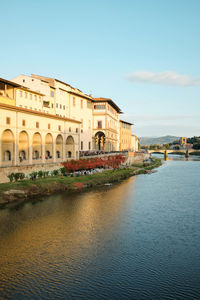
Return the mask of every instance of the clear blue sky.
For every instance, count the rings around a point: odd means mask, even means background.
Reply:
[[[48,0],[12,0],[2,2],[0,23],[1,33],[0,53],[1,57],[1,68],[0,77],[10,79],[20,74],[29,74],[34,73],[57,78],[96,96],[112,98],[122,109],[124,113],[120,118],[135,122],[134,133],[140,136],[159,136],[168,134],[182,136],[200,135],[200,0],[170,0],[166,1],[158,0],[82,0],[76,1],[60,0],[54,1]]]

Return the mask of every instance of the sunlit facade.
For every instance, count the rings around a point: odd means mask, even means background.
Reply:
[[[134,124],[124,121],[120,120],[119,125],[120,123],[120,151],[131,151],[132,149],[132,125]]]
[[[120,151],[138,149],[136,137],[131,137],[131,123],[118,120],[122,110],[117,106],[113,100],[106,98],[95,98],[90,95],[87,95],[78,89],[72,87],[68,84],[56,79],[32,74],[31,76],[21,75],[10,81],[4,79],[0,79],[0,111],[1,115],[0,122],[0,166],[30,165],[34,164],[66,161],[68,159],[79,159],[79,151]]]
[[[105,98],[93,98],[94,102],[93,103],[93,137],[94,141],[93,146],[95,150],[114,151],[119,151],[119,141],[120,137],[119,122],[119,114],[122,113],[120,109],[111,99]]]
[[[43,94],[29,90],[19,85],[6,80],[0,79],[1,88],[0,93],[0,167],[7,166],[39,164],[53,162],[53,163],[65,161],[65,160],[74,158],[75,159],[79,158],[79,144],[80,122],[69,118],[54,115],[39,111],[40,99],[42,104],[43,98]],[[20,103],[31,100],[27,97],[31,95],[34,100],[36,96],[38,99],[38,110],[30,109],[27,103],[23,108]],[[9,94],[7,91],[9,88]]]

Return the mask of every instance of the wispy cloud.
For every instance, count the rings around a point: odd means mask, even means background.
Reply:
[[[126,76],[126,79],[131,82],[138,82],[143,83],[156,84],[172,86],[200,86],[200,78],[191,78],[190,76],[186,75],[181,75],[174,71],[155,72],[143,71],[138,71],[130,74]]]

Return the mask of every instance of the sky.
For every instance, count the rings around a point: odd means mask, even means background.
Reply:
[[[59,0],[55,1],[49,0],[11,0],[1,2],[1,10],[0,27],[1,31],[0,54],[1,58],[0,71],[0,77],[10,80],[20,74],[29,75],[33,73],[59,79],[95,97],[102,97],[111,98],[123,111],[121,119],[134,123],[133,132],[138,136],[157,136],[170,135],[190,137],[196,135],[200,137],[200,0],[194,0],[85,0]]]

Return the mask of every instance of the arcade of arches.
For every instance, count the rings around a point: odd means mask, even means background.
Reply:
[[[75,141],[72,135],[67,136],[67,137],[61,134],[53,135],[50,132],[43,136],[40,132],[36,132],[32,134],[28,134],[28,132],[24,130],[20,131],[18,135],[18,139],[17,140],[14,133],[11,129],[7,129],[2,132],[0,140],[0,165],[4,166],[11,165],[26,164],[30,164],[50,162],[59,162],[64,161],[71,158],[78,158],[78,151],[75,151]],[[18,143],[15,141],[18,140]]]
[[[116,142],[111,139],[107,138],[104,132],[100,131],[99,131],[95,134],[94,141],[95,150],[102,151],[102,150],[105,151],[115,151],[116,149]]]

